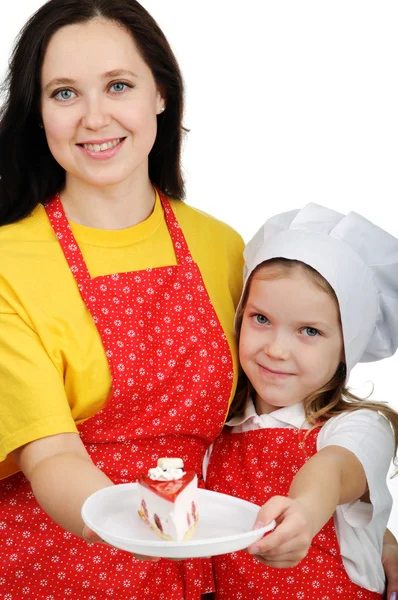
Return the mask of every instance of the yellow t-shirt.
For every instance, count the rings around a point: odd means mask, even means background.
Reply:
[[[86,307],[43,207],[39,205],[31,216],[0,229],[0,480],[18,470],[9,453],[22,445],[39,438],[65,432],[76,432],[76,424],[92,416],[104,406],[111,390],[110,372],[99,334]],[[234,313],[241,291],[243,263],[243,241],[235,231],[225,224],[179,201],[172,200],[171,204],[185,236],[194,261],[198,264],[207,290],[232,350],[236,386],[237,354],[233,328]],[[133,227],[122,230],[98,230],[71,223],[71,227],[92,277],[176,264],[176,258],[158,197],[153,212],[147,220]]]

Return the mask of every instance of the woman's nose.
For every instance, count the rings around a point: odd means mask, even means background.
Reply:
[[[84,112],[82,119],[82,125],[87,129],[95,131],[99,130],[109,125],[111,121],[111,117],[106,107],[106,103],[102,102],[98,99],[90,99],[85,103]]]

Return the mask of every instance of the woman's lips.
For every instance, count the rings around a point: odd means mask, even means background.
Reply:
[[[84,154],[96,160],[106,160],[114,157],[122,148],[126,139],[127,138],[120,138],[120,142],[116,145],[112,147],[105,150],[99,150],[89,149],[77,143],[77,146]],[[96,142],[85,142],[86,145],[95,146],[99,146],[113,140],[103,140]]]

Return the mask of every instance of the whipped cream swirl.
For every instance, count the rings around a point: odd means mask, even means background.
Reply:
[[[168,481],[177,480],[183,477],[185,473],[182,468],[171,468],[164,470],[159,467],[154,468],[150,468],[148,472],[148,476],[153,480],[158,481]]]

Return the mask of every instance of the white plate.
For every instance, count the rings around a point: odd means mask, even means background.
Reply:
[[[163,541],[142,520],[138,514],[139,500],[138,483],[111,486],[96,492],[87,499],[82,508],[82,517],[87,526],[94,531],[104,540],[116,548],[143,555],[167,558],[177,558],[181,559],[212,556],[241,550],[258,540],[275,526],[274,522],[265,527],[252,531],[259,507],[249,502],[230,496],[206,490],[199,489],[198,507],[199,511],[199,522],[193,538],[188,541]]]

